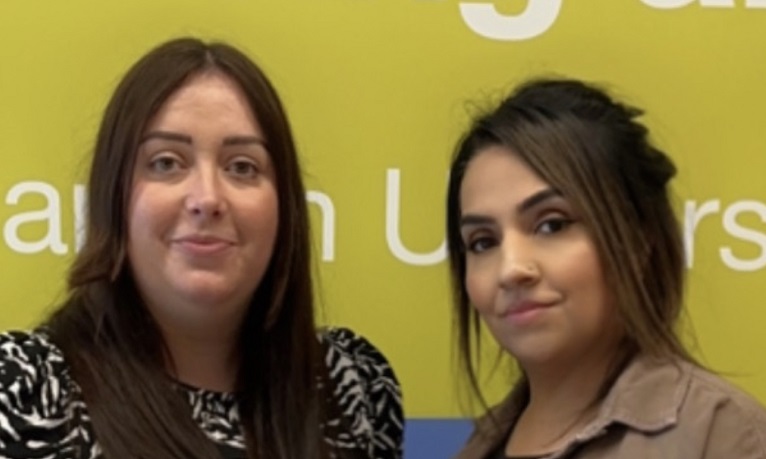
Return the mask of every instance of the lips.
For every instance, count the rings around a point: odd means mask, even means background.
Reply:
[[[172,243],[184,253],[194,256],[211,256],[223,253],[235,245],[232,240],[211,235],[190,235],[173,239]]]
[[[505,314],[518,314],[537,309],[545,308],[549,306],[549,304],[539,302],[531,301],[523,301],[512,304],[512,305]]]
[[[554,304],[550,302],[541,302],[525,300],[512,303],[502,316],[505,319],[517,325],[525,325],[533,321]]]

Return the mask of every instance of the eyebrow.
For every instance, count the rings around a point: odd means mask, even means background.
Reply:
[[[534,207],[548,200],[558,197],[562,196],[560,192],[552,188],[548,188],[538,192],[523,200],[516,208],[516,212],[520,214],[525,212]]]
[[[164,131],[154,131],[148,133],[142,138],[140,144],[155,139],[165,140],[179,142],[191,145],[193,142],[192,137],[188,135]],[[231,136],[224,138],[222,144],[224,146],[251,145],[253,144],[265,146],[265,141],[257,136]]]
[[[265,146],[265,141],[257,136],[233,136],[224,138],[223,145],[225,146],[248,145],[253,144]]]
[[[192,144],[192,140],[190,136],[182,134],[175,133],[163,131],[152,131],[143,136],[140,142],[142,144],[150,140],[157,139],[173,141],[189,144]]]
[[[552,188],[547,188],[536,193],[526,198],[516,206],[516,213],[521,214],[538,205],[548,200],[562,196],[560,192]],[[495,221],[491,218],[486,216],[473,214],[462,215],[460,222],[460,227],[467,226],[492,224]]]

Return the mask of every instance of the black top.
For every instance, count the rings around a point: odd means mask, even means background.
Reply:
[[[43,330],[31,332],[10,332],[0,334],[0,458],[58,458],[103,459],[102,452],[94,433],[79,386],[70,377],[69,367],[60,349],[54,345]],[[319,336],[328,344],[326,358],[330,376],[335,382],[336,398],[340,405],[339,416],[347,418],[342,424],[350,426],[350,430],[324,440],[338,448],[362,452],[368,457],[376,459],[398,459],[402,457],[403,417],[399,384],[385,357],[365,339],[346,329],[329,329]],[[216,445],[226,459],[245,458],[245,447],[235,394],[205,390],[181,385],[177,388],[188,398],[193,420]],[[328,420],[328,425],[338,425],[341,419]]]

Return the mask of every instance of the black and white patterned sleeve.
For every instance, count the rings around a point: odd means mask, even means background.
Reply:
[[[45,457],[59,436],[64,436],[66,417],[61,403],[68,386],[62,379],[67,370],[62,356],[42,335],[22,332],[9,332],[0,334],[0,458],[20,458]]]
[[[401,388],[393,370],[384,355],[366,339],[345,328],[328,329],[323,338],[329,343],[327,359],[331,377],[335,384],[335,397],[339,400],[345,417],[351,419],[352,435],[356,440],[357,445],[364,449],[370,459],[400,459],[403,455],[403,440],[404,420]]]

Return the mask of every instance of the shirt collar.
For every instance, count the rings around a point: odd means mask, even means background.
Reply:
[[[638,355],[632,359],[621,373],[601,404],[597,417],[576,436],[575,443],[581,443],[602,434],[609,425],[619,423],[640,431],[648,433],[657,432],[674,426],[677,422],[682,403],[688,391],[691,378],[692,368],[691,364],[677,358],[660,360]],[[507,435],[510,428],[516,421],[524,407],[526,387],[519,383],[506,399],[477,421],[475,434],[469,442],[468,451],[486,451]],[[474,457],[472,454],[458,457]]]
[[[677,359],[667,359],[661,360],[639,355],[633,359],[623,371],[602,403],[598,416],[592,424],[594,430],[600,430],[612,423],[622,423],[634,429],[648,433],[660,431],[676,424],[683,401],[688,391],[691,380],[692,367],[690,363]]]

